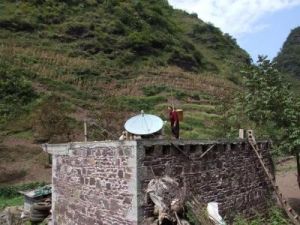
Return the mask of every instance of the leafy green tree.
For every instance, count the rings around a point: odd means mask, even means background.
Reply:
[[[270,128],[275,130],[272,134],[272,138],[278,146],[281,152],[290,153],[294,152],[300,147],[300,101],[294,96],[289,84],[285,82],[280,72],[275,67],[274,63],[271,63],[265,56],[260,56],[256,66],[252,66],[244,71],[245,79],[245,86],[244,93],[240,99],[246,114],[251,121],[253,121],[260,126],[270,130]]]

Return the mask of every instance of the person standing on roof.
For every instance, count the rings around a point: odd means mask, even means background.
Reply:
[[[171,125],[171,128],[173,136],[177,139],[179,138],[179,119],[178,115],[176,111],[172,106],[168,106],[169,116],[170,121]]]

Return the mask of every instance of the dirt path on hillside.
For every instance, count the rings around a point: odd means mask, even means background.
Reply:
[[[298,187],[297,178],[296,161],[295,159],[291,159],[286,162],[282,163],[282,164],[277,166],[276,180],[279,187],[286,199],[288,199],[288,200],[290,204],[299,215],[300,213],[300,188]]]

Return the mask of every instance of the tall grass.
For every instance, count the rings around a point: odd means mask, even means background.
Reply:
[[[268,215],[264,216],[265,217],[260,216],[256,216],[256,217],[250,220],[246,220],[246,219],[240,216],[237,216],[234,221],[233,225],[290,225],[292,224],[282,210],[275,206],[274,206],[270,208]]]

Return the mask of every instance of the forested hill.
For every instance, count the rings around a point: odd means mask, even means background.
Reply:
[[[220,130],[217,124],[221,114],[218,108],[220,100],[238,89],[240,67],[250,63],[250,56],[237,45],[234,39],[217,28],[198,19],[197,15],[174,9],[164,0],[61,0],[0,0],[0,161],[1,165],[0,172],[0,183],[25,174],[28,179],[35,179],[37,170],[42,171],[37,144],[47,142],[53,143],[83,140],[83,121],[87,119],[89,140],[117,139],[122,131],[124,123],[128,117],[139,113],[142,109],[147,113],[153,113],[167,120],[166,105],[173,104],[179,108],[183,108],[185,113],[181,126],[181,138],[213,138]]]
[[[298,28],[293,29],[289,35],[277,57],[274,59],[277,63],[279,70],[285,73],[288,73],[294,77],[300,79],[300,27],[296,27]]]

